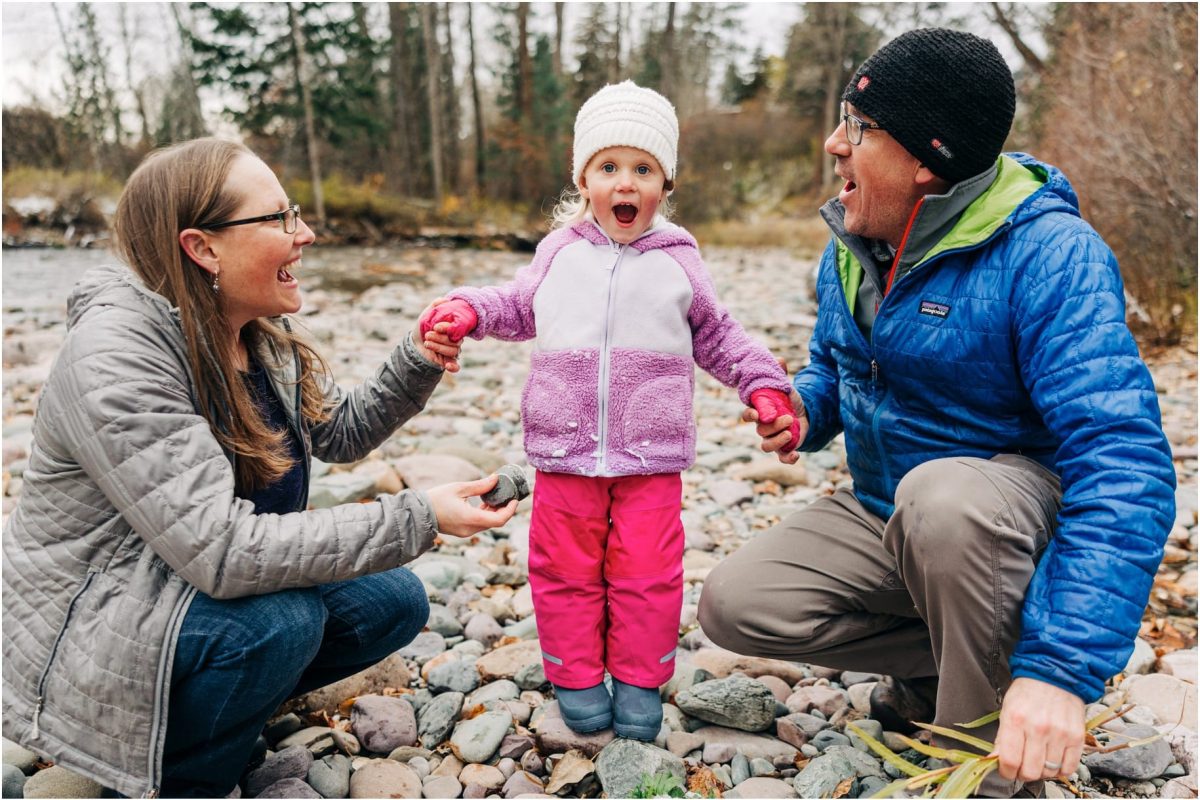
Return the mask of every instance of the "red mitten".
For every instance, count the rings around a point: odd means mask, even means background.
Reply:
[[[800,443],[800,432],[799,419],[789,395],[777,389],[764,388],[756,390],[750,396],[751,405],[757,413],[760,422],[768,424],[775,421],[778,417],[789,415],[793,420],[789,429],[791,439],[778,451],[782,453],[792,452]]]
[[[420,332],[422,337],[440,323],[445,322],[450,323],[450,327],[446,332],[452,341],[459,341],[476,327],[478,320],[476,313],[471,305],[463,299],[452,299],[431,307],[419,318]]]

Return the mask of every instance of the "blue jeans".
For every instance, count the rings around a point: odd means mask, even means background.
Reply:
[[[264,724],[284,701],[368,668],[412,641],[428,620],[428,601],[421,581],[406,568],[400,568],[333,584],[220,601],[198,592],[184,620],[174,657],[161,791],[162,797],[224,797],[236,786]]]

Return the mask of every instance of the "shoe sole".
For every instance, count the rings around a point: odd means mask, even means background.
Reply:
[[[636,725],[626,725],[618,722],[613,725],[614,732],[617,736],[642,741],[654,741],[657,737],[661,726],[654,728],[652,732],[648,727]]]
[[[591,733],[606,729],[613,725],[612,714],[605,714],[585,718],[576,722],[564,716],[563,719],[567,726],[573,731],[577,733]]]

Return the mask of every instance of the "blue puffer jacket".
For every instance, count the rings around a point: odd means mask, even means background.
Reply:
[[[1062,477],[1063,501],[1057,529],[1039,563],[1025,600],[1022,634],[1011,660],[1012,676],[1038,678],[1091,701],[1102,695],[1104,682],[1122,668],[1130,654],[1167,535],[1174,519],[1174,471],[1151,378],[1126,325],[1122,285],[1115,257],[1099,235],[1079,217],[1077,197],[1061,172],[1022,153],[1000,157],[998,177],[912,270],[898,279],[881,304],[868,342],[854,321],[844,286],[855,287],[862,268],[836,236],[823,255],[818,276],[818,320],[810,346],[811,362],[795,379],[812,427],[801,449],[818,451],[842,430],[856,493],[866,508],[885,520],[892,514],[896,484],[912,468],[934,458],[1020,453],[1043,464]]]

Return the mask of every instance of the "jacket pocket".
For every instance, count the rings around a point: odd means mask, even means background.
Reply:
[[[40,737],[39,719],[45,699],[45,689],[61,643],[66,633],[72,617],[80,599],[90,586],[95,576],[100,573],[96,570],[89,570],[82,584],[72,597],[69,603],[63,620],[52,644],[48,655],[46,664],[37,682],[37,694],[31,724],[31,739],[35,740]]]
[[[593,450],[596,443],[598,356],[595,350],[537,351],[532,356],[530,373],[522,393],[521,410],[525,448],[528,455],[546,458],[562,458]]]
[[[695,426],[691,403],[692,386],[690,376],[671,375],[652,379],[639,386],[629,397],[625,404],[620,427],[621,439],[613,443],[615,449],[639,459],[642,465],[646,467],[692,460],[695,444]]]

